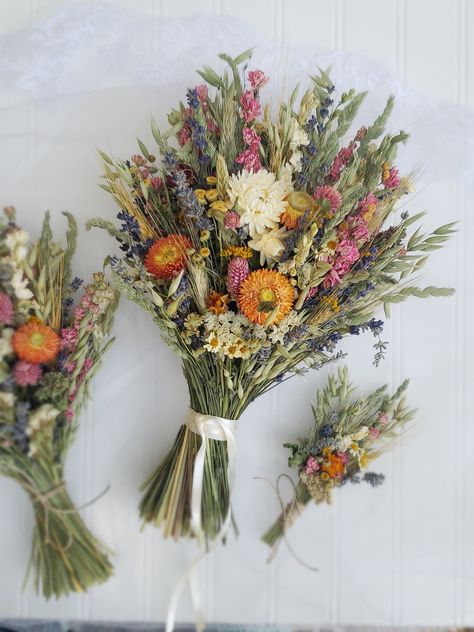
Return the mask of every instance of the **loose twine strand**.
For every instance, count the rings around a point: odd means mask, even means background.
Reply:
[[[280,474],[277,479],[276,484],[269,480],[263,477],[253,477],[257,480],[262,480],[270,485],[274,491],[281,508],[281,514],[280,518],[283,524],[283,530],[282,537],[291,556],[300,564],[304,567],[314,572],[320,571],[316,566],[313,566],[304,561],[296,552],[288,537],[288,530],[295,521],[302,513],[304,506],[297,499],[297,488],[292,478],[286,474]],[[280,487],[283,479],[289,480],[293,490],[291,501],[285,505]],[[267,561],[269,564],[275,557],[279,548],[280,539],[278,539],[272,549]]]

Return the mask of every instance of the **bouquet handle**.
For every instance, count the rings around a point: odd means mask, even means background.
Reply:
[[[84,592],[92,586],[104,582],[111,576],[113,569],[108,557],[110,553],[103,544],[94,537],[80,516],[79,511],[95,502],[107,492],[108,487],[96,497],[79,507],[75,506],[70,497],[63,477],[61,467],[45,468],[38,464],[35,468],[9,468],[8,475],[17,480],[29,496],[32,503],[35,519],[32,549],[24,586],[32,572],[36,592],[41,590],[46,599],[67,595],[73,592]]]

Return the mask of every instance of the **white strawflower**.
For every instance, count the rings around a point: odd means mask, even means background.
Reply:
[[[13,287],[16,297],[20,300],[28,300],[33,297],[33,293],[27,288],[28,283],[28,279],[24,275],[22,270],[18,268],[14,273],[10,281],[11,286]]]
[[[17,263],[21,263],[25,258],[27,254],[27,248],[26,246],[29,240],[29,237],[25,230],[20,229],[16,229],[8,233],[5,239],[5,243],[7,247],[11,252],[12,257]]]
[[[363,439],[369,434],[369,430],[368,426],[362,426],[357,432],[351,435],[352,440],[355,441],[359,441]]]
[[[38,408],[30,414],[29,419],[27,432],[29,435],[34,432],[38,430],[42,427],[48,425],[55,420],[59,413],[57,409],[50,404],[43,404]]]
[[[13,334],[13,329],[9,328],[5,328],[2,332],[0,339],[0,362],[6,356],[12,353],[11,339]]]
[[[287,233],[286,229],[284,227],[268,232],[261,235],[259,234],[255,235],[248,243],[249,247],[256,251],[260,252],[260,265],[264,265],[266,261],[270,262],[275,261],[284,250],[284,240]]]
[[[294,151],[291,156],[290,161],[289,159],[289,164],[293,170],[293,171],[298,173],[301,172],[302,168],[302,161],[303,155],[301,151]]]
[[[308,135],[298,123],[295,118],[293,120],[294,122],[292,138],[290,142],[290,148],[293,152],[301,146],[306,146],[310,144],[310,139]]]
[[[291,186],[288,179],[277,180],[275,174],[262,169],[255,173],[244,170],[240,173],[231,176],[227,192],[230,202],[241,217],[241,226],[247,226],[251,236],[263,233],[278,226],[279,219],[288,204],[285,199],[291,191]]]
[[[8,408],[12,408],[14,405],[15,401],[15,397],[13,393],[0,391],[0,403],[3,407]]]

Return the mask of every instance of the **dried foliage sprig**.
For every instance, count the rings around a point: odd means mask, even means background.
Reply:
[[[366,397],[357,397],[346,368],[342,368],[334,375],[329,377],[327,385],[318,392],[315,404],[312,408],[313,420],[309,431],[295,443],[285,443],[284,446],[292,451],[287,464],[298,472],[298,478],[294,490],[294,496],[271,527],[267,530],[261,539],[270,546],[276,547],[285,535],[287,530],[299,517],[309,502],[330,504],[335,489],[349,483],[367,482],[373,487],[383,483],[384,475],[373,472],[368,469],[371,463],[382,454],[393,447],[415,415],[415,411],[408,408],[405,402],[405,394],[409,380],[404,381],[393,395],[389,395],[386,384]]]

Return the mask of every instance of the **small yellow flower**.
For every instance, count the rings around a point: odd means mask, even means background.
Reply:
[[[206,190],[204,189],[196,189],[194,192],[197,197],[200,198],[205,198],[206,196]]]
[[[199,252],[200,256],[206,258],[210,256],[210,249],[207,247],[202,247]]]
[[[214,202],[218,200],[218,194],[217,189],[209,189],[206,193],[206,199],[210,202]]]
[[[233,246],[229,246],[221,252],[221,256],[230,258],[237,257],[241,257],[245,259],[250,259],[253,254],[252,249],[248,247]]]
[[[206,181],[209,185],[213,185],[217,184],[217,177],[213,176],[208,176],[207,178],[206,176]]]
[[[211,203],[211,207],[214,211],[218,211],[223,213],[227,213],[228,209],[228,208],[225,202],[221,200],[216,200],[212,202]]]
[[[200,240],[203,242],[205,242],[209,240],[210,236],[210,231],[208,230],[202,230],[200,234]]]
[[[323,471],[320,475],[320,479],[323,481],[328,481],[329,479],[330,478],[328,473],[324,472]]]
[[[340,310],[338,299],[336,296],[327,296],[322,298],[321,302],[332,311],[338,313]]]
[[[361,469],[366,469],[368,466],[370,459],[369,455],[365,451],[360,454],[359,455],[358,460],[359,458],[359,464]]]

